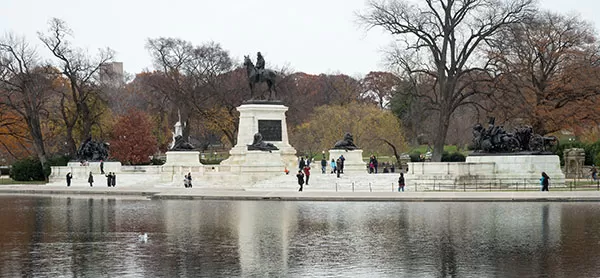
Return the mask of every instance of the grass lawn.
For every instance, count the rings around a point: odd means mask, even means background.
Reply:
[[[10,178],[11,177],[5,176],[0,176],[0,185],[20,184],[45,184],[45,182],[43,181],[15,181]]]

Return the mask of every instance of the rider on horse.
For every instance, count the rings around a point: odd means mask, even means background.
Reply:
[[[255,68],[256,68],[257,72],[256,78],[256,82],[260,81],[259,80],[260,75],[262,75],[264,70],[265,65],[265,61],[261,53],[259,52],[257,52],[257,60]]]

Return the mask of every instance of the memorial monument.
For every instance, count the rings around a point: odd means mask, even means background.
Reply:
[[[511,132],[504,129],[503,125],[496,125],[494,118],[490,118],[487,129],[478,123],[473,128],[473,136],[472,153],[468,155],[465,162],[444,162],[410,163],[407,178],[407,183],[415,183],[421,186],[428,187],[435,185],[439,187],[472,187],[476,186],[501,187],[538,187],[541,173],[546,172],[551,178],[551,186],[565,186],[565,176],[560,167],[560,158],[551,151],[559,144],[557,138],[553,136],[543,136],[535,133],[531,126],[518,127]]]
[[[264,59],[258,51],[256,67],[252,62],[249,57],[245,56],[244,64],[246,68],[250,92],[249,99],[236,109],[240,112],[239,125],[236,144],[230,151],[230,157],[219,164],[222,169],[229,168],[230,173],[239,174],[245,179],[255,181],[283,173],[285,167],[292,168],[297,163],[296,150],[289,144],[285,112],[289,109],[275,98],[275,81],[277,74],[272,70],[264,68]],[[255,92],[256,84],[267,83],[268,97],[263,97]]]
[[[333,148],[329,150],[330,158],[336,160],[342,156],[344,157],[344,173],[353,172],[367,172],[367,164],[363,161],[362,156],[363,151],[356,146],[354,142],[353,137],[351,133],[347,132],[342,140],[336,142]]]
[[[201,172],[202,169],[202,165],[200,161],[200,152],[194,150],[194,146],[188,142],[187,138],[183,138],[183,126],[181,123],[181,117],[179,114],[179,120],[174,124],[173,139],[170,150],[166,152],[166,159],[165,164],[162,165],[161,170],[161,181],[169,181],[178,180],[178,177],[190,172]]]

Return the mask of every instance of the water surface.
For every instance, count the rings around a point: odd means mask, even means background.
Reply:
[[[0,277],[319,277],[599,277],[600,273],[600,209],[597,203],[485,203],[313,202],[156,200],[108,198],[11,196],[0,196]],[[138,241],[141,231],[149,234],[148,242]]]

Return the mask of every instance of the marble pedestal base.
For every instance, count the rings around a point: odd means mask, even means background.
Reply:
[[[183,175],[190,173],[201,173],[203,169],[203,165],[200,163],[200,152],[196,151],[167,151],[166,154],[166,162],[161,168],[161,181],[165,182],[169,182],[175,180],[183,179]]]
[[[166,154],[166,162],[163,166],[203,166],[200,162],[200,153],[197,151],[167,151]]]
[[[344,173],[353,172],[367,172],[367,164],[363,161],[362,154],[363,150],[353,150],[349,151],[337,149],[329,149],[330,160],[335,158],[336,162],[338,158],[343,155],[345,159],[344,164]]]

